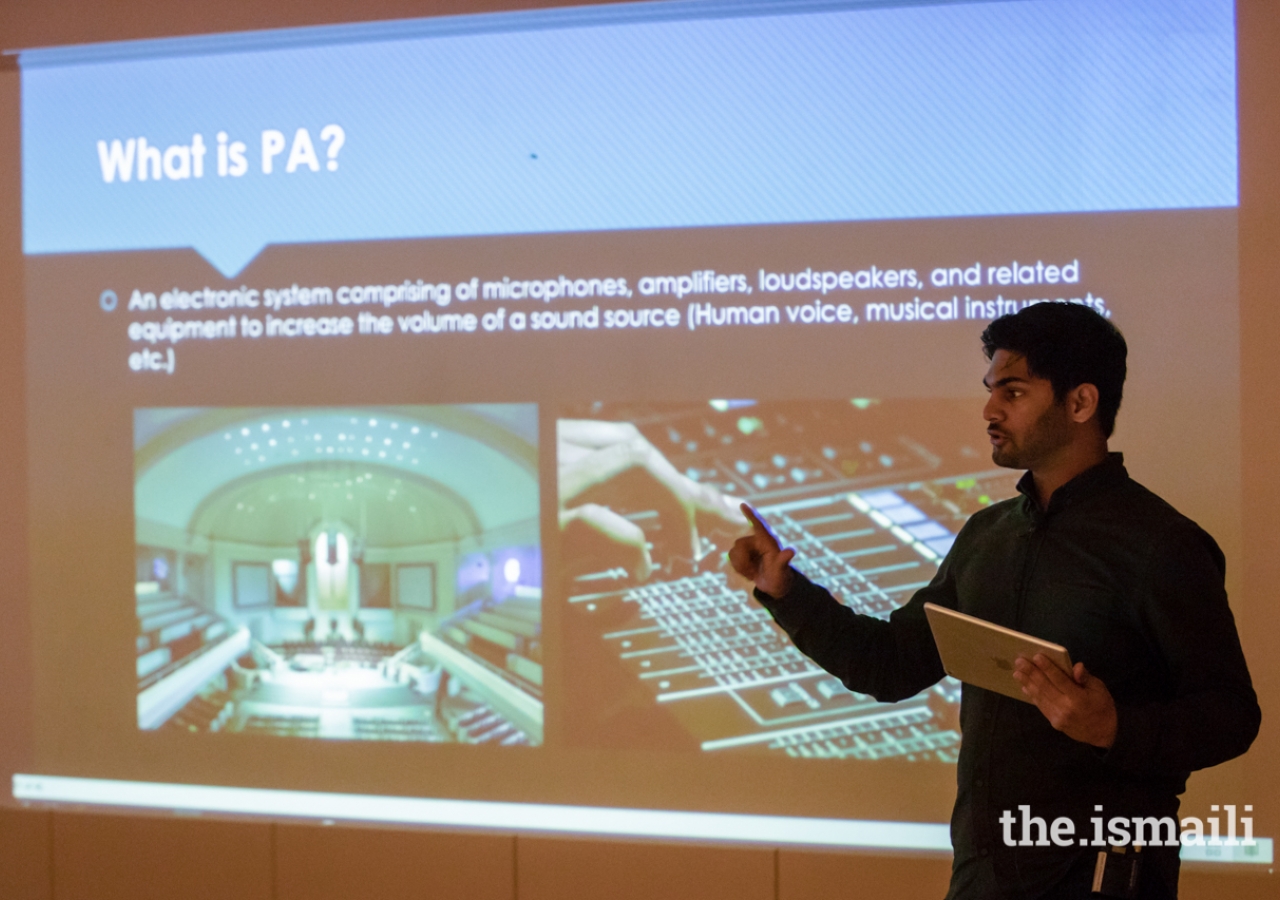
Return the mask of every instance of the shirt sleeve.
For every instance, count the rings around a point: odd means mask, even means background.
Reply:
[[[887,621],[855,612],[834,598],[830,592],[796,571],[787,596],[775,598],[757,589],[754,595],[804,654],[855,692],[868,694],[885,703],[909,698],[942,679],[945,674],[922,604],[929,601],[955,609],[956,601],[949,567],[945,561],[934,579],[906,604],[893,612]]]
[[[1135,774],[1172,776],[1218,764],[1246,752],[1258,732],[1261,714],[1224,589],[1224,557],[1212,538],[1188,521],[1172,526],[1155,545],[1148,564],[1146,583],[1151,587],[1140,600],[1142,623],[1165,666],[1170,696],[1148,704],[1117,706],[1117,738],[1103,758],[1110,764]]]

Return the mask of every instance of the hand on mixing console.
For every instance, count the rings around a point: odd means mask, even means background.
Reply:
[[[646,532],[618,509],[654,510],[674,536],[669,544],[678,548],[674,553],[696,561],[706,553],[700,535],[740,532],[741,522],[736,509],[738,501],[679,472],[631,423],[585,420],[559,420],[557,428],[560,523],[570,554],[601,568],[621,565],[637,580],[646,580],[655,567]]]
[[[789,564],[795,554],[794,549],[782,547],[773,531],[750,505],[742,503],[740,509],[752,526],[752,533],[737,540],[730,551],[729,559],[736,572],[754,583],[758,589],[773,597],[783,597],[790,591],[793,574]]]

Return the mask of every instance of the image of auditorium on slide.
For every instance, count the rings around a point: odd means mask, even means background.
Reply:
[[[542,743],[541,583],[536,405],[484,405],[269,409],[171,408],[134,410],[138,728],[238,732],[295,737],[530,745]]]

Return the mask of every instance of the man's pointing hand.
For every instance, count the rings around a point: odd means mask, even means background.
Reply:
[[[790,591],[793,574],[789,564],[796,552],[791,548],[783,549],[774,533],[749,504],[743,503],[740,508],[752,527],[752,533],[737,540],[729,552],[729,560],[736,572],[754,583],[758,589],[773,597],[783,597]]]

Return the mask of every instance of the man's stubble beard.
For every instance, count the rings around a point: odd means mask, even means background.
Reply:
[[[1003,447],[992,447],[992,460],[998,466],[1019,469],[1034,469],[1038,463],[1051,455],[1070,441],[1070,436],[1064,403],[1055,402],[1045,410],[1028,431],[1019,444],[1012,443],[1012,435],[1000,429],[1007,441]]]

